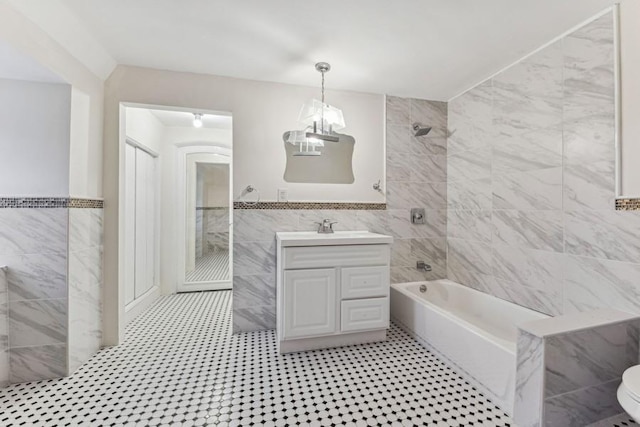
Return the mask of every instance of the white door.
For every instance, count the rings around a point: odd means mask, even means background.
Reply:
[[[155,207],[155,184],[154,167],[155,159],[149,154],[140,149],[136,149],[136,193],[135,204],[136,208],[135,223],[135,295],[136,299],[148,292],[155,284]]]
[[[124,223],[125,233],[124,277],[125,299],[125,305],[134,301],[135,297],[135,252],[136,244],[135,227],[136,207],[135,203],[136,199],[136,148],[126,143],[125,150],[125,219]]]
[[[284,272],[284,338],[299,338],[332,334],[336,332],[336,269],[317,269],[315,270],[289,270]]]
[[[124,220],[125,238],[125,261],[124,272],[125,306],[136,302],[156,285],[156,271],[157,241],[155,228],[157,215],[156,202],[156,158],[140,148],[127,144],[125,148],[125,216]]]

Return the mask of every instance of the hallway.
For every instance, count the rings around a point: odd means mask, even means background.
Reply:
[[[69,378],[14,385],[0,392],[0,426],[154,425],[188,426],[201,425],[362,425],[497,426],[512,425],[510,419],[396,326],[392,326],[387,342],[285,355],[277,354],[274,330],[231,335],[231,291],[181,294],[161,298],[148,312],[136,319],[128,329],[125,342],[119,346],[102,350]]]

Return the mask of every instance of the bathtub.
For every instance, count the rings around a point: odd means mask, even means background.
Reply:
[[[517,324],[524,322],[548,317],[548,316],[469,288],[449,280],[437,280],[435,281],[395,284],[391,285],[391,318],[400,326],[421,342],[424,346],[433,351],[453,365],[457,372],[509,415],[513,415],[515,387]],[[424,294],[420,292],[420,285],[426,285],[427,290]]]

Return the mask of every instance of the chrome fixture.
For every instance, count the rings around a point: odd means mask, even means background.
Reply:
[[[332,226],[338,222],[333,222],[329,219],[325,219],[321,222],[316,222],[314,223],[318,225],[318,233],[321,234],[329,234],[334,233]]]
[[[411,220],[412,224],[425,224],[425,209],[423,208],[412,208],[411,211]]]
[[[421,271],[429,272],[433,270],[432,269],[431,265],[427,264],[423,261],[417,261],[416,268]]]
[[[382,180],[378,180],[376,184],[375,182],[373,185],[373,189],[376,191],[382,192],[381,181]]]
[[[203,125],[203,114],[201,113],[193,113],[194,117],[193,122],[193,126],[197,128],[201,128]]]
[[[424,285],[420,285],[419,290],[422,293],[426,293],[427,291],[427,286],[423,284]]]
[[[303,105],[297,120],[306,128],[301,131],[290,131],[286,141],[294,145],[299,145],[299,152],[294,155],[299,156],[317,156],[322,154],[315,148],[324,146],[324,142],[339,142],[339,138],[334,132],[346,128],[343,114],[341,110],[325,102],[325,75],[331,68],[330,64],[323,62],[319,62],[315,64],[315,69],[322,74],[321,87],[321,100],[313,99]]]
[[[425,136],[431,132],[432,128],[433,127],[429,127],[423,126],[419,123],[415,122],[412,126],[414,133],[415,136],[417,137],[421,136]]]
[[[260,193],[256,188],[251,185],[248,185],[243,191],[239,199],[239,200],[243,205],[248,206],[255,206],[259,203],[260,199]],[[248,194],[255,192],[256,194],[256,200],[252,202],[247,202],[249,201],[242,200],[242,197]]]

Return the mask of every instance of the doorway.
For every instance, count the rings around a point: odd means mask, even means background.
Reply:
[[[119,251],[120,315],[125,325],[149,308],[160,296],[183,292],[231,289],[232,283],[232,119],[229,113],[125,103],[121,105],[121,131],[120,210],[119,222],[120,244]]]

